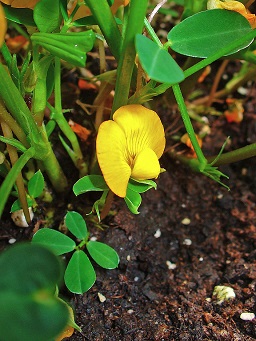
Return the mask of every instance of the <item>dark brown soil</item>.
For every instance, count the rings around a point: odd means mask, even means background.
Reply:
[[[116,200],[114,208],[117,214],[110,219],[109,226],[104,232],[94,229],[92,234],[116,249],[120,256],[120,267],[116,270],[106,271],[101,269],[97,270],[97,282],[91,290],[82,296],[74,296],[71,300],[76,312],[76,320],[83,330],[83,336],[76,332],[70,340],[111,341],[167,340],[198,341],[202,340],[249,341],[256,339],[256,320],[245,321],[240,318],[242,312],[255,312],[256,304],[255,292],[256,276],[255,248],[256,242],[255,215],[256,199],[255,192],[256,186],[255,175],[256,163],[254,159],[221,168],[229,177],[229,191],[200,174],[194,174],[183,166],[165,156],[162,165],[168,170],[159,178],[157,191],[152,190],[144,194],[139,216],[130,214],[121,200]],[[211,135],[206,141],[206,147],[217,153],[213,147],[223,143],[222,131],[228,130],[237,145],[247,138],[248,128],[252,136],[254,121],[250,119],[239,126],[235,125],[228,126],[221,117],[213,126]],[[213,293],[215,285],[224,285],[234,289],[236,297],[219,304]],[[105,302],[101,303],[98,296],[99,293],[105,296]],[[191,223],[184,224],[186,217]],[[173,268],[169,269],[168,264]]]
[[[240,318],[240,314],[246,312],[255,312],[256,257],[256,212],[255,178],[256,160],[252,159],[220,168],[230,178],[226,183],[231,187],[229,191],[202,175],[193,173],[178,162],[171,159],[165,154],[162,160],[162,166],[168,170],[159,177],[157,191],[152,190],[144,194],[140,214],[135,216],[130,213],[121,199],[116,199],[113,206],[114,214],[103,221],[108,227],[103,231],[92,225],[91,234],[116,249],[120,257],[119,269],[107,271],[97,267],[97,281],[91,290],[83,295],[66,295],[74,308],[77,324],[82,327],[83,335],[76,331],[70,339],[72,341],[88,340],[93,341],[154,341],[167,340],[198,341],[202,340],[221,341],[249,341],[256,340],[256,319],[245,321]],[[241,124],[227,124],[223,117],[213,121],[211,135],[205,139],[204,148],[211,154],[216,154],[228,134],[232,136],[232,148],[245,145],[249,139],[255,140],[256,125],[254,116],[247,114]],[[11,237],[18,241],[31,238],[32,228],[20,229],[3,220],[1,224],[1,249],[7,245]],[[236,297],[219,304],[213,293],[215,285],[224,285],[234,289]],[[56,201],[54,206],[60,208],[60,220],[67,210],[67,202]],[[104,295],[106,301],[101,303],[98,294]]]

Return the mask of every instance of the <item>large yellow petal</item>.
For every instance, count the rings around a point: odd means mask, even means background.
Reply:
[[[121,127],[125,134],[127,141],[127,148],[130,154],[134,159],[136,155],[146,148],[152,149],[156,154],[159,159],[163,153],[165,146],[165,140],[164,129],[160,119],[156,112],[153,111],[146,108],[141,105],[127,105],[122,107],[121,107],[114,113],[113,118],[116,123]]]
[[[133,167],[131,175],[134,179],[141,180],[156,178],[159,176],[160,172],[160,166],[157,155],[156,154],[152,149],[146,148],[137,155],[134,161],[134,167]]]
[[[98,161],[103,175],[106,182],[109,187],[114,193],[120,197],[125,197],[128,183],[131,173],[131,168],[128,163],[128,158],[126,146],[126,141],[124,133],[120,127],[113,121],[110,120],[102,123],[99,128],[98,134],[96,142],[96,149]]]
[[[0,47],[1,47],[4,41],[5,36],[7,28],[7,24],[4,11],[2,6],[0,3]]]

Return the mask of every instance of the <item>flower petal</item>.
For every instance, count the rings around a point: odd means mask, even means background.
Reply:
[[[134,179],[141,180],[156,178],[159,176],[160,172],[160,166],[157,155],[156,154],[152,149],[148,148],[147,148],[143,150],[136,156],[133,169],[131,175]]]
[[[109,121],[104,122],[100,125],[97,138],[96,145],[97,156],[100,167],[105,180],[110,189],[119,197],[125,197],[128,183],[131,173],[131,169],[127,161],[127,156],[126,141],[124,133],[120,127],[113,121],[109,119]]]
[[[127,105],[122,107],[121,107],[114,113],[113,118],[116,123],[121,127],[125,134],[127,141],[127,148],[129,153],[133,158],[145,148],[149,148],[153,150],[156,154],[159,159],[163,153],[165,146],[165,140],[164,129],[160,119],[156,112],[153,111],[146,108],[141,105]]]

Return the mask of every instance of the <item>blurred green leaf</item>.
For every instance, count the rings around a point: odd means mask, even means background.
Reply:
[[[172,57],[164,48],[159,46],[154,42],[148,38],[141,34],[137,34],[135,43],[140,62],[143,68],[150,78],[154,80],[159,82],[173,84],[178,83],[184,80],[184,75],[181,69]]]
[[[79,250],[72,255],[70,260],[66,269],[64,277],[65,283],[68,289],[72,292],[78,294],[82,294],[90,289],[94,284],[96,279],[96,275],[93,267],[87,255],[83,251]]]
[[[34,234],[32,241],[33,244],[39,244],[44,246],[48,248],[57,255],[61,255],[69,252],[74,250],[76,246],[76,243],[70,238],[64,234],[58,231],[48,228],[43,228],[39,230]]]
[[[48,249],[39,245],[27,244],[18,244],[8,249],[1,254],[0,259],[1,276],[0,277],[0,320],[1,332],[0,339],[11,341],[25,341],[29,340],[38,341],[53,340],[65,327],[68,321],[69,313],[66,305],[57,298],[56,293],[56,287],[63,273],[63,269],[59,259]]]
[[[65,223],[69,231],[77,238],[81,240],[82,240],[87,237],[88,233],[88,232],[84,218],[78,213],[74,211],[70,211],[66,214],[65,219]]]
[[[89,241],[86,245],[88,251],[90,255],[97,264],[106,269],[113,269],[117,267],[119,263],[119,257],[115,250],[109,246],[103,243],[95,241]]]
[[[134,214],[139,214],[139,213],[138,209],[142,201],[140,194],[132,190],[128,187],[127,190],[126,196],[124,199],[126,203],[126,204],[130,211]]]
[[[44,178],[42,172],[39,170],[38,170],[29,181],[28,184],[28,192],[31,197],[36,198],[42,194],[44,187]]]
[[[79,195],[90,191],[102,191],[107,190],[109,189],[102,175],[87,175],[80,179],[75,183],[73,187],[73,191],[75,195]]]
[[[168,38],[171,48],[178,53],[194,57],[206,58],[215,53],[224,47],[238,39],[241,38],[252,30],[250,24],[243,16],[236,12],[219,9],[214,9],[212,10],[202,11],[182,21],[171,30],[168,34]],[[247,41],[230,53],[230,54],[234,53],[248,46],[253,40]]]

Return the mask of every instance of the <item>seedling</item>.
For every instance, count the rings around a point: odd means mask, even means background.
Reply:
[[[85,222],[82,216],[78,213],[74,211],[69,211],[65,217],[65,224],[71,234],[77,238],[78,244],[68,236],[58,231],[47,228],[41,229],[36,232],[32,240],[32,244],[39,244],[49,248],[57,255],[62,255],[74,251],[68,263],[65,271],[64,280],[67,287],[73,293],[81,294],[89,290],[95,282],[96,278],[96,274],[91,261],[85,251],[87,251],[92,260],[104,269],[113,269],[117,267],[119,263],[119,257],[115,250],[106,244],[96,241],[89,240],[89,233]]]

